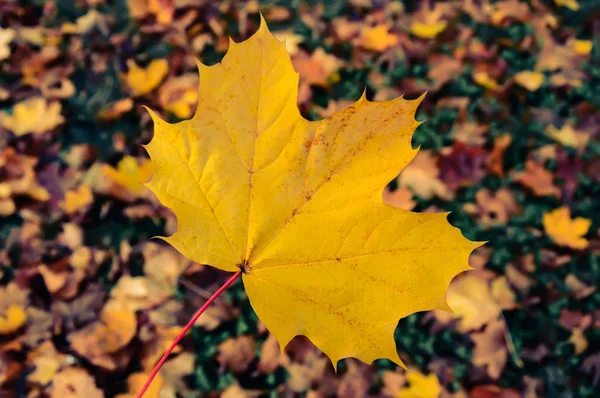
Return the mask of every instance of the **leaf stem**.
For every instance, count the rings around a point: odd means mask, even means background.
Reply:
[[[136,398],[142,398],[144,394],[160,369],[168,357],[180,341],[194,324],[200,316],[220,294],[236,281],[241,275],[243,271],[238,271],[218,289],[196,313],[175,339],[171,345],[166,351],[154,368],[150,374],[144,385],[138,394]]]

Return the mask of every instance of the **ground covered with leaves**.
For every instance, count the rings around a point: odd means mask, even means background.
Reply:
[[[330,362],[306,338],[296,337],[281,356],[277,342],[257,319],[239,281],[203,315],[155,380],[146,397],[258,396],[361,397],[593,397],[600,391],[600,162],[600,42],[600,4],[595,0],[398,2],[384,0],[224,2],[177,0],[4,0],[0,8],[0,397],[134,397],[154,364],[188,320],[228,276],[205,265],[191,263],[153,235],[171,235],[176,229],[175,217],[139,182],[148,180],[153,170],[142,145],[152,137],[152,124],[144,104],[172,122],[192,117],[196,106],[198,78],[195,59],[214,65],[228,49],[230,35],[239,42],[256,31],[261,11],[275,35],[284,40],[300,79],[298,104],[304,116],[313,120],[326,117],[358,100],[365,86],[370,100],[386,100],[403,94],[412,99],[428,91],[416,117],[427,121],[416,130],[412,145],[422,147],[415,160],[382,193],[388,204],[420,212],[452,211],[450,219],[469,239],[490,241],[470,257],[475,271],[456,277],[447,296],[455,315],[437,311],[416,314],[401,320],[395,336],[406,371],[383,359],[367,365],[353,359],[341,360],[336,375]]]

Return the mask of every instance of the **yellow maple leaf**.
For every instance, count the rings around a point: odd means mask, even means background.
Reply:
[[[359,44],[366,49],[381,52],[397,44],[399,40],[397,35],[389,32],[389,25],[381,24],[372,27],[368,26],[363,28],[358,39]]]
[[[127,62],[128,70],[126,77],[127,84],[130,88],[133,95],[138,96],[144,95],[155,89],[169,72],[169,66],[166,59],[162,59],[152,60],[146,68],[140,68],[131,58]]]
[[[49,105],[44,97],[32,97],[18,103],[13,107],[12,114],[0,113],[0,124],[13,132],[16,136],[21,136],[29,133],[40,134],[53,129],[64,121],[61,111],[61,106],[60,102],[51,102]]]
[[[427,39],[432,39],[445,30],[447,26],[447,21],[442,21],[431,23],[424,23],[417,21],[413,21],[410,28],[410,32],[416,36]]]
[[[516,83],[530,91],[535,91],[540,88],[544,81],[544,76],[541,72],[527,71],[523,71],[518,73],[513,77]]]
[[[559,129],[553,125],[549,125],[544,132],[550,137],[563,145],[578,149],[583,151],[587,145],[590,138],[590,134],[585,131],[576,130],[572,124],[572,123],[567,122]]]
[[[568,206],[563,206],[543,215],[542,221],[544,229],[554,242],[560,245],[570,247],[574,249],[586,249],[589,245],[589,241],[583,237],[588,231],[591,225],[591,220],[584,218],[578,217],[572,220]]]
[[[416,370],[409,369],[406,374],[406,378],[409,384],[400,390],[396,396],[399,398],[434,398],[438,397],[442,391],[442,389],[437,376],[433,373],[425,375]]]
[[[136,194],[140,194],[144,190],[143,182],[147,181],[152,173],[152,165],[150,161],[146,159],[139,165],[137,158],[130,156],[124,156],[117,164],[116,168],[106,165],[103,169],[105,174],[115,183],[126,188],[130,191]]]
[[[470,268],[467,261],[472,250],[482,244],[466,240],[458,229],[447,223],[447,214],[418,214],[383,204],[382,190],[416,155],[410,144],[414,129],[420,124],[413,118],[420,100],[397,99],[376,103],[367,101],[364,95],[353,105],[319,122],[304,120],[297,107],[298,78],[283,43],[274,38],[263,20],[257,33],[243,43],[232,43],[221,63],[210,67],[200,64],[200,99],[194,118],[172,125],[150,112],[154,121],[154,137],[147,147],[155,172],[147,185],[164,205],[172,209],[178,218],[178,232],[164,239],[191,260],[231,272],[240,271],[252,307],[283,349],[295,335],[305,335],[330,358],[335,366],[340,358],[352,356],[367,362],[384,357],[401,364],[392,335],[399,319],[417,311],[448,308],[444,295],[453,276]]]
[[[484,71],[480,71],[478,72],[474,72],[473,75],[473,80],[480,85],[493,91],[497,91],[500,87],[497,81],[490,77],[488,73]]]
[[[579,10],[580,6],[577,0],[554,0],[555,4],[559,6],[565,7],[573,11],[575,11]]]
[[[593,46],[593,42],[590,40],[579,40],[575,39],[577,40],[572,40],[570,43],[574,51],[577,55],[589,55],[591,51]]]
[[[82,184],[78,188],[74,190],[70,190],[65,193],[65,198],[60,204],[61,208],[68,214],[73,214],[84,208],[89,205],[93,202],[93,195],[91,190],[89,186]]]
[[[25,312],[23,308],[17,305],[13,304],[8,307],[4,313],[0,313],[0,335],[13,333],[25,324],[27,317]]]

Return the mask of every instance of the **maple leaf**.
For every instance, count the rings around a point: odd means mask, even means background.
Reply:
[[[124,78],[130,88],[133,95],[138,96],[144,95],[149,93],[157,87],[168,73],[169,69],[169,65],[165,59],[152,60],[146,68],[141,68],[131,59],[127,61],[128,71]]]
[[[589,245],[589,241],[583,237],[588,231],[591,225],[591,220],[585,218],[579,217],[572,219],[568,207],[563,206],[543,215],[543,225],[546,232],[557,244],[570,247],[574,249],[586,249]]]
[[[13,107],[11,116],[4,112],[0,112],[0,124],[13,132],[16,136],[21,136],[29,133],[40,134],[53,129],[64,122],[64,118],[61,114],[61,104],[57,102],[48,103],[46,99],[41,97],[32,97],[20,102]]]
[[[411,369],[407,371],[406,378],[409,384],[409,385],[403,388],[395,397],[402,398],[434,397],[438,397],[442,391],[442,388],[436,375],[433,373],[425,375],[416,370]]]
[[[472,250],[482,244],[468,240],[446,220],[447,214],[418,214],[383,204],[382,188],[417,155],[410,143],[415,128],[420,124],[413,117],[422,97],[416,100],[397,99],[375,103],[367,101],[364,94],[355,104],[322,121],[312,122],[301,117],[297,106],[298,78],[283,43],[272,36],[263,19],[259,29],[248,41],[231,44],[221,63],[210,67],[200,64],[199,104],[193,119],[169,125],[150,110],[155,129],[153,140],[146,146],[155,171],[147,185],[178,218],[178,232],[164,239],[191,260],[227,271],[241,271],[246,292],[257,315],[278,340],[282,351],[295,335],[305,335],[330,358],[335,367],[339,359],[352,356],[367,362],[384,357],[402,365],[392,335],[400,318],[418,311],[448,308],[444,295],[452,277],[470,268],[467,261]]]

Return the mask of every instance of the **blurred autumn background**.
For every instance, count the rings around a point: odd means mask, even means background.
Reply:
[[[447,298],[457,315],[441,312],[418,313],[400,321],[396,334],[397,348],[408,367],[406,371],[383,359],[369,366],[353,359],[341,360],[336,375],[329,361],[304,338],[296,338],[281,356],[277,343],[253,313],[240,281],[212,305],[168,361],[145,397],[430,397],[515,398],[600,396],[600,234],[600,50],[600,3],[596,0],[481,0],[434,2],[372,0],[324,1],[80,0],[1,0],[0,9],[0,397],[135,397],[147,374],[189,318],[228,276],[205,265],[193,264],[153,236],[173,234],[177,221],[140,182],[148,179],[153,169],[142,146],[152,138],[152,124],[144,104],[172,122],[190,117],[196,108],[198,79],[195,58],[214,65],[228,49],[228,35],[240,42],[256,31],[261,11],[276,36],[285,40],[300,79],[298,105],[307,119],[322,119],[354,102],[366,88],[370,100],[387,100],[403,93],[412,98],[429,91],[416,116],[427,121],[416,131],[412,145],[422,147],[417,157],[382,194],[389,204],[420,212],[453,211],[449,219],[470,239],[491,241],[470,257],[474,271],[455,278]]]

